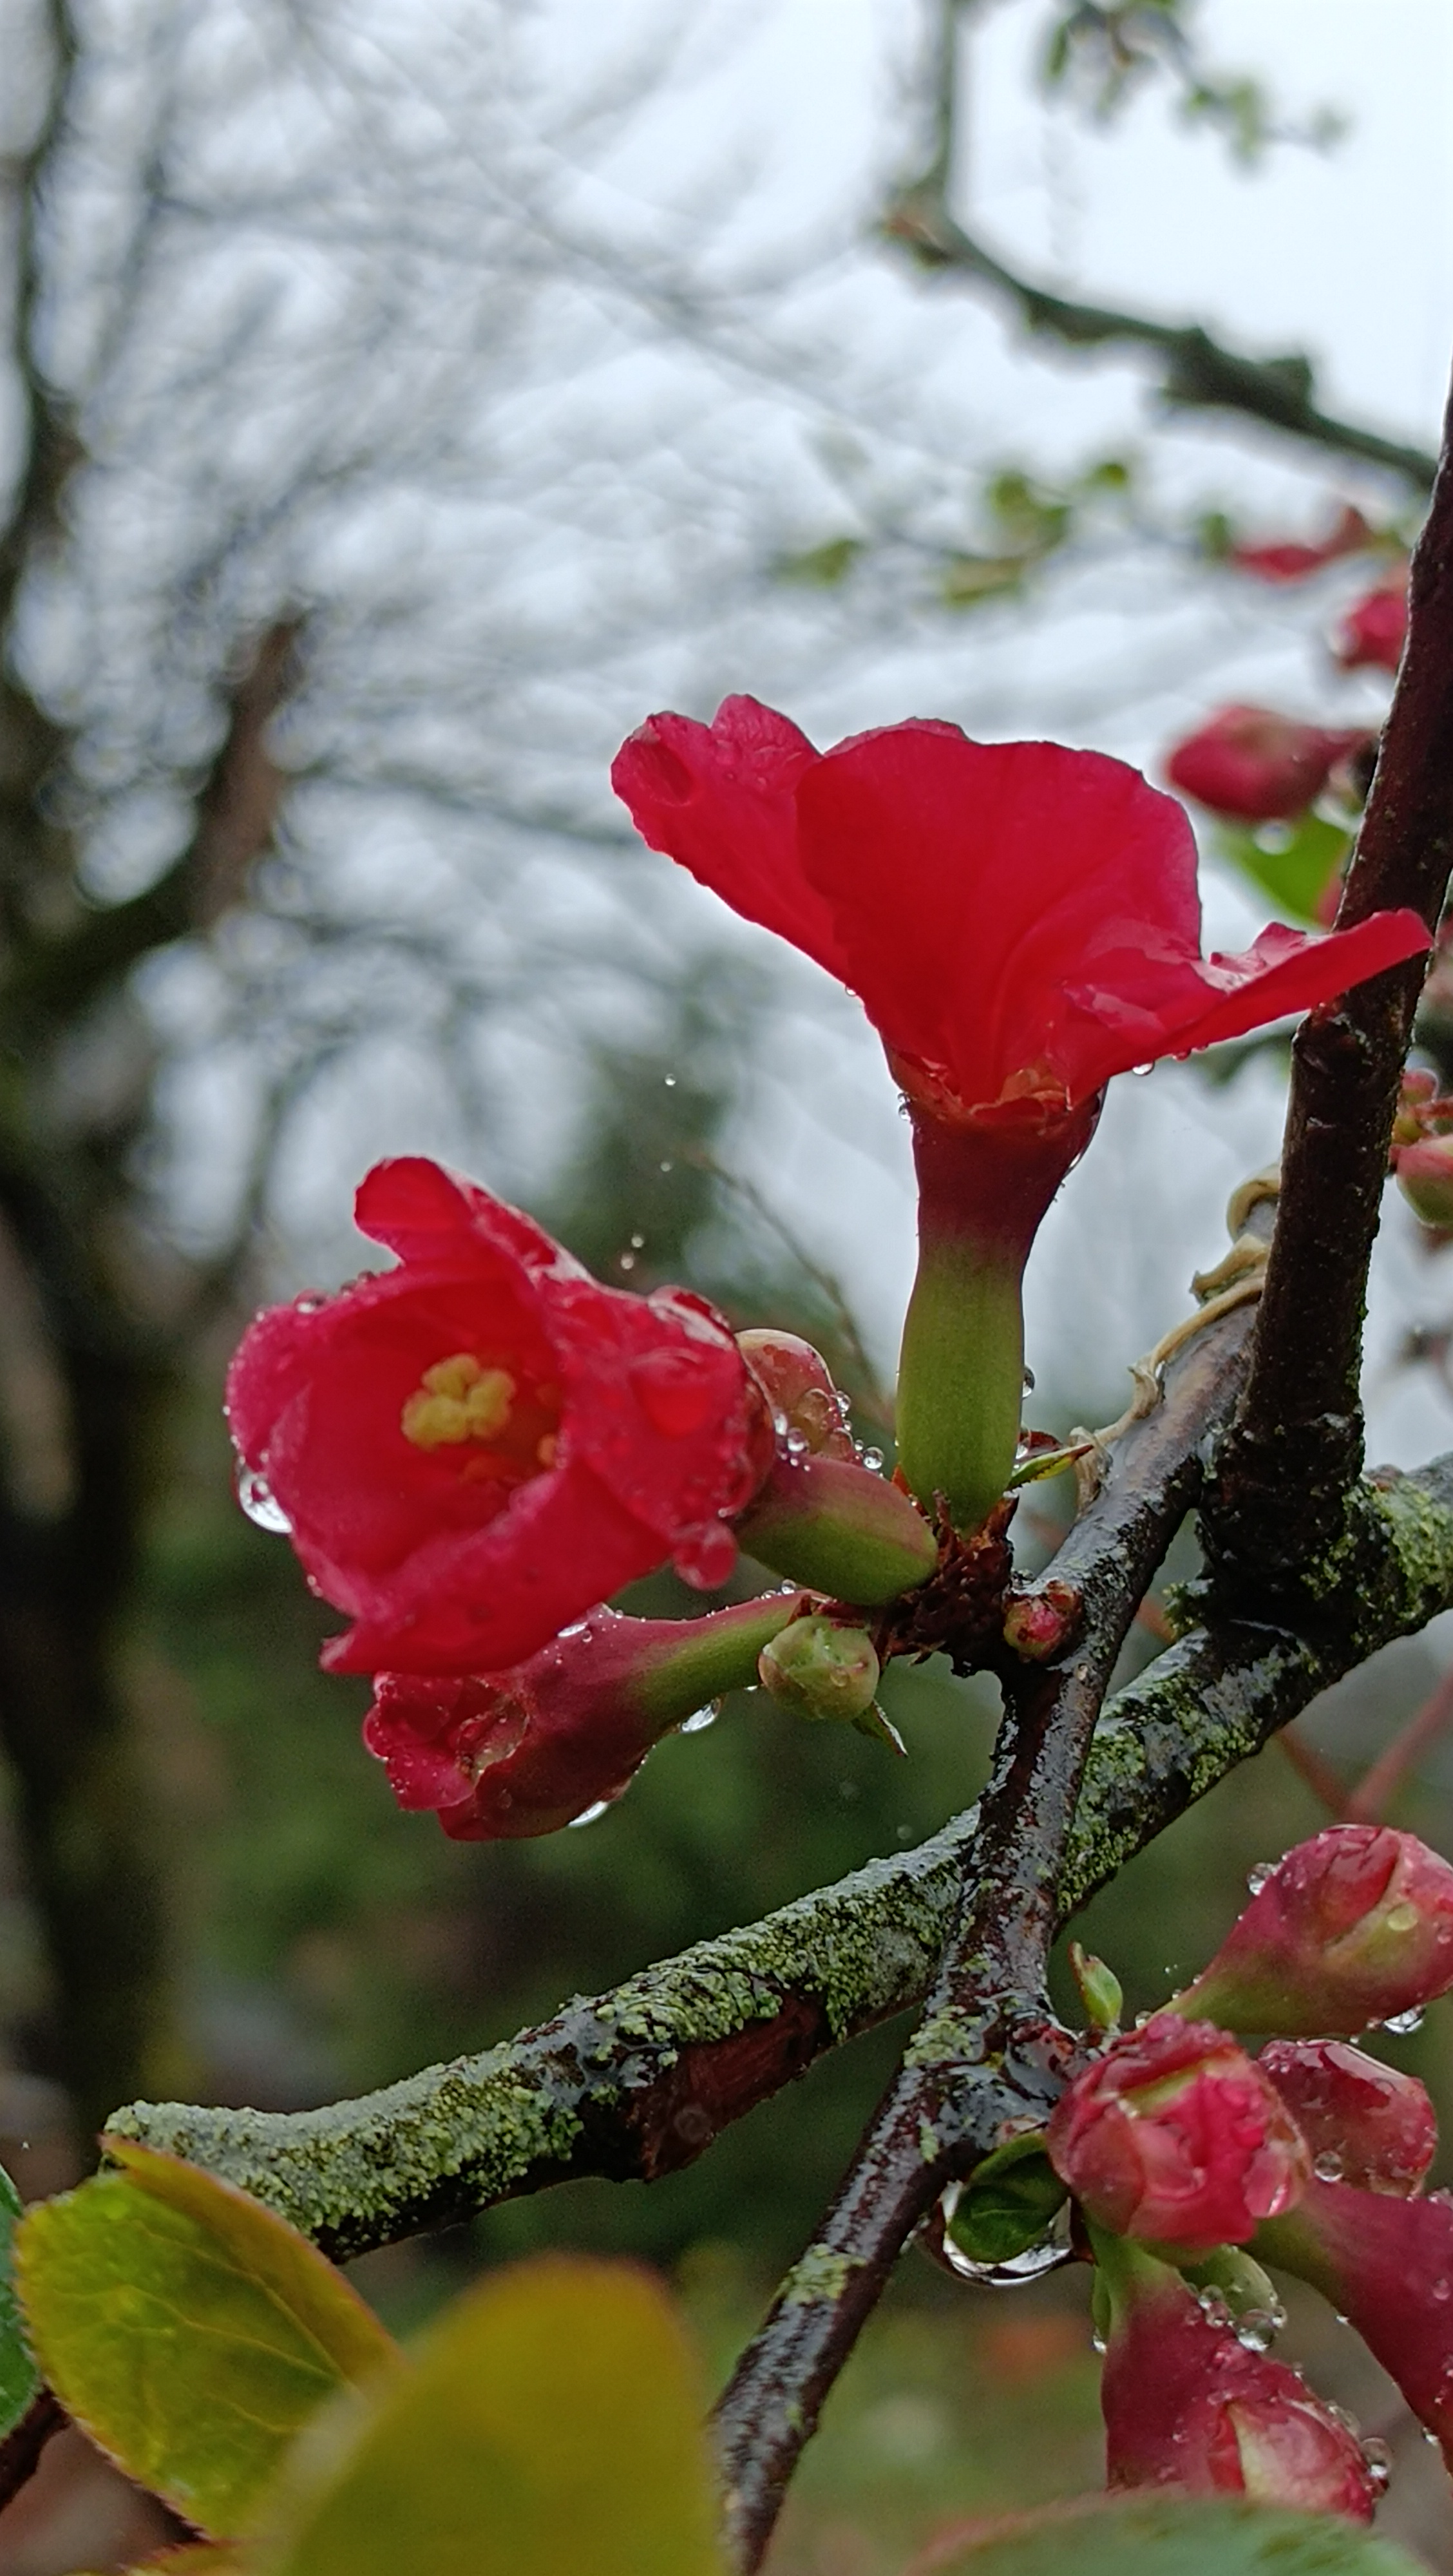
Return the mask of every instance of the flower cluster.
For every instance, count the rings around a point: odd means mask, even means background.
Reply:
[[[290,1537],[311,1585],[351,1623],[324,1651],[330,1668],[375,1677],[366,1735],[403,1805],[434,1810],[452,1836],[545,1833],[618,1795],[655,1742],[726,1691],[760,1683],[786,1708],[892,1738],[874,1698],[881,1657],[944,1633],[903,1604],[926,1586],[963,1607],[969,1575],[989,1594],[986,1633],[1002,1638],[1005,1499],[1021,1448],[1022,1273],[1040,1218],[1093,1132],[1107,1082],[1122,1070],[1240,1036],[1422,952],[1428,933],[1413,913],[1382,913],[1326,938],[1273,926],[1242,956],[1202,955],[1194,841],[1184,809],[1119,761],[1046,743],[977,744],[947,722],[908,722],[818,751],[787,717],[737,697],[709,725],[658,714],[622,747],[613,779],[647,841],[851,988],[879,1033],[909,1109],[920,1188],[919,1271],[906,1319],[898,1387],[896,1476],[853,1444],[838,1388],[810,1345],[767,1326],[742,1335],[690,1290],[603,1287],[526,1215],[422,1157],[380,1163],[358,1190],[356,1222],[396,1266],[260,1315],[237,1351],[226,1398],[247,1502]],[[627,1618],[607,1606],[621,1588],[668,1565],[699,1590],[719,1591],[736,1577],[740,1551],[788,1585],[676,1622]]]
[[[1453,2199],[1422,2191],[1437,2146],[1433,2109],[1422,2084],[1349,2044],[1371,2026],[1404,2021],[1453,1985],[1453,1868],[1410,1834],[1353,1824],[1324,1831],[1267,1871],[1217,1954],[1194,1984],[1136,2029],[1104,2039],[1065,2090],[1043,2137],[1049,2161],[1072,2197],[1095,2265],[1109,2484],[1243,2493],[1257,2500],[1370,2519],[1383,2463],[1293,2370],[1267,2355],[1281,2312],[1265,2262],[1313,2282],[1354,2325],[1453,2463]],[[1253,2059],[1235,2034],[1279,2032]]]
[[[1224,706],[1169,749],[1164,770],[1172,785],[1234,829],[1223,836],[1229,854],[1305,919],[1334,919],[1352,825],[1365,794],[1377,750],[1377,733],[1365,723],[1326,727],[1251,704]],[[1383,561],[1377,582],[1344,611],[1327,639],[1332,661],[1341,670],[1374,669],[1397,674],[1408,625],[1409,565],[1403,549],[1349,506],[1320,542],[1279,541],[1231,546],[1226,560],[1239,573],[1282,587],[1307,581],[1341,558],[1369,552]],[[1282,868],[1266,865],[1290,845],[1295,855]]]

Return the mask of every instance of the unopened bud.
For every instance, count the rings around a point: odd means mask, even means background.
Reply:
[[[805,1339],[781,1328],[754,1328],[737,1335],[738,1346],[763,1391],[782,1436],[792,1445],[799,1443],[804,1452],[851,1460],[857,1454],[846,1421],[846,1405],[821,1354]]]
[[[1006,1643],[1024,1659],[1045,1662],[1067,1649],[1077,1632],[1083,1612],[1083,1599],[1076,1585],[1052,1577],[1034,1587],[1008,1596],[1004,1612],[1003,1632]]]
[[[1110,2046],[1075,2077],[1055,2107],[1046,2137],[1052,2162],[1093,2223],[1103,2229],[1193,2254],[1249,2241],[1260,2222],[1293,2206],[1310,2176],[1310,2160],[1294,2123],[1277,2093],[1227,2034],[1206,2023],[1184,2024],[1164,2011]]]
[[[1407,569],[1367,594],[1343,616],[1334,639],[1334,656],[1341,668],[1377,667],[1395,673],[1399,667],[1408,625],[1408,592]]]
[[[1366,728],[1331,730],[1290,719],[1265,708],[1237,704],[1226,708],[1173,748],[1166,762],[1166,776],[1174,786],[1219,815],[1250,822],[1289,818],[1305,811],[1320,794],[1334,765],[1364,739]]]
[[[1123,2007],[1123,1990],[1117,1977],[1104,1961],[1086,1952],[1080,1943],[1073,1941],[1068,1945],[1068,1959],[1086,2015],[1093,2027],[1102,2031],[1114,2030],[1118,2025]]]
[[[1268,2357],[1250,2338],[1214,2316],[1177,2273],[1141,2250],[1095,2234],[1095,2249],[1108,2331],[1102,2391],[1108,2484],[1113,2488],[1171,2488],[1195,2495],[1240,2494],[1257,2504],[1346,2517],[1364,2524],[1372,2519],[1380,2486],[1352,2429],[1289,2367]]]
[[[1418,2191],[1437,2150],[1437,2122],[1430,2096],[1415,2076],[1388,2066],[1341,2040],[1272,2040],[1256,2062],[1291,2111],[1312,2155],[1314,2173],[1322,2180],[1343,2182],[1361,2189],[1407,2197]]]
[[[1391,1141],[1393,1148],[1418,1141],[1427,1131],[1429,1116],[1437,1102],[1437,1078],[1430,1070],[1406,1066],[1401,1077],[1398,1104],[1394,1120]]]
[[[1453,1868],[1414,1836],[1385,1826],[1331,1826],[1287,1854],[1265,1878],[1207,1969],[1174,2003],[1175,2012],[1210,2016],[1236,2029],[1300,2036],[1349,2035],[1415,2010],[1453,1986]]]
[[[1426,1224],[1441,1229],[1453,1228],[1453,1135],[1422,1135],[1409,1143],[1393,1145],[1392,1162],[1399,1188],[1420,1219]]]
[[[762,1684],[781,1705],[810,1720],[857,1720],[871,1709],[880,1676],[879,1658],[865,1629],[839,1626],[824,1616],[812,1615],[795,1620],[763,1649],[757,1666]]]

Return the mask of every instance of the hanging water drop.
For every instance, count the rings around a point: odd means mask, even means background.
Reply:
[[[869,1445],[859,1451],[860,1462],[865,1469],[873,1473],[880,1473],[884,1465],[884,1454],[881,1448]]]
[[[1274,1873],[1278,1863],[1268,1861],[1255,1863],[1246,1873],[1246,1885],[1252,1897],[1258,1895]]]
[[[1336,2183],[1342,2179],[1344,2171],[1344,2159],[1338,2151],[1332,2149],[1319,2154],[1314,2161],[1313,2170],[1317,2179],[1327,2183]]]
[[[598,1820],[608,1811],[611,1801],[602,1799],[594,1802],[569,1821],[567,1829],[576,1829],[587,1826]]]
[[[686,1736],[705,1731],[713,1725],[721,1713],[722,1703],[720,1699],[714,1699],[682,1721],[679,1731]]]
[[[1389,2033],[1398,2036],[1412,2035],[1421,2028],[1424,2018],[1424,2009],[1420,2006],[1387,2018],[1380,2026]]]
[[[272,1534],[289,1535],[292,1527],[290,1518],[275,1498],[263,1475],[258,1471],[240,1466],[237,1476],[236,1487],[239,1502],[244,1513],[256,1526]]]
[[[1247,2308],[1236,2321],[1234,2329],[1236,2340],[1246,2350],[1264,2354],[1270,2347],[1277,2330],[1277,2320],[1270,2311],[1260,2308]]]
[[[1392,2452],[1388,2443],[1378,2437],[1369,2437],[1362,2442],[1361,2447],[1370,2482],[1378,2492],[1384,2491],[1390,2483],[1392,2467]]]

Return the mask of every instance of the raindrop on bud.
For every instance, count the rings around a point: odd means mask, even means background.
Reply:
[[[238,1500],[245,1515],[258,1527],[272,1534],[289,1535],[292,1526],[290,1518],[277,1501],[261,1472],[240,1467],[237,1477]]]
[[[1250,1893],[1254,1896],[1258,1895],[1274,1873],[1277,1863],[1265,1861],[1253,1865],[1246,1874],[1246,1884]]]
[[[876,1446],[866,1446],[859,1452],[862,1466],[870,1472],[877,1473],[881,1472],[884,1465],[884,1452]]]
[[[1423,2007],[1415,2007],[1409,2010],[1387,2018],[1380,2026],[1389,2033],[1398,2036],[1411,2035],[1420,2029],[1424,2018]]]
[[[594,1823],[608,1811],[611,1801],[602,1799],[594,1802],[569,1821],[568,1829],[577,1829]]]
[[[703,1732],[713,1725],[721,1712],[721,1702],[718,1698],[700,1708],[682,1722],[679,1730],[682,1734],[689,1735]]]

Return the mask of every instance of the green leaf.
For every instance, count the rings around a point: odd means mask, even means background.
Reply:
[[[1288,823],[1271,823],[1252,829],[1221,822],[1217,825],[1216,841],[1219,852],[1267,892],[1283,912],[1305,922],[1318,922],[1320,901],[1343,864],[1351,847],[1351,835],[1310,811]]]
[[[163,2497],[202,2531],[226,2537],[246,2530],[292,2439],[325,2400],[398,2360],[397,2348],[341,2274],[302,2236],[247,2195],[178,2159],[118,2138],[104,2141],[118,2171],[104,2172],[63,2197],[32,2206],[16,2234],[17,2279],[32,2348],[60,2403],[127,2475]]]
[[[40,2378],[25,2342],[20,2308],[14,2287],[13,2260],[15,2230],[23,2214],[23,2205],[10,2175],[0,2166],[0,2439],[4,2439],[24,2417],[39,2390]]]
[[[259,2564],[274,2576],[491,2576],[724,2576],[714,2537],[713,2486],[701,2423],[702,2393],[693,2355],[667,2298],[648,2274],[624,2265],[550,2256],[494,2274],[455,2304],[421,2347],[417,2364],[354,2409],[340,2409],[302,2444],[292,2477],[280,2492],[282,2532]]]
[[[836,587],[846,578],[865,549],[865,541],[857,537],[845,535],[824,542],[810,549],[779,558],[776,568],[779,578],[825,588]]]
[[[1337,2517],[1267,2510],[1248,2503],[1183,2501],[1148,2496],[1123,2499],[1086,2499],[1008,2524],[970,2527],[959,2544],[947,2533],[916,2561],[908,2576],[1061,2576],[1072,2565],[1076,2576],[1426,2576],[1426,2571],[1400,2549]]]
[[[961,2251],[977,2263],[1003,2263],[1024,2253],[1042,2237],[1067,2196],[1067,2188],[1051,2166],[1040,2134],[1013,2139],[979,2164],[963,2188],[947,2231]]]

